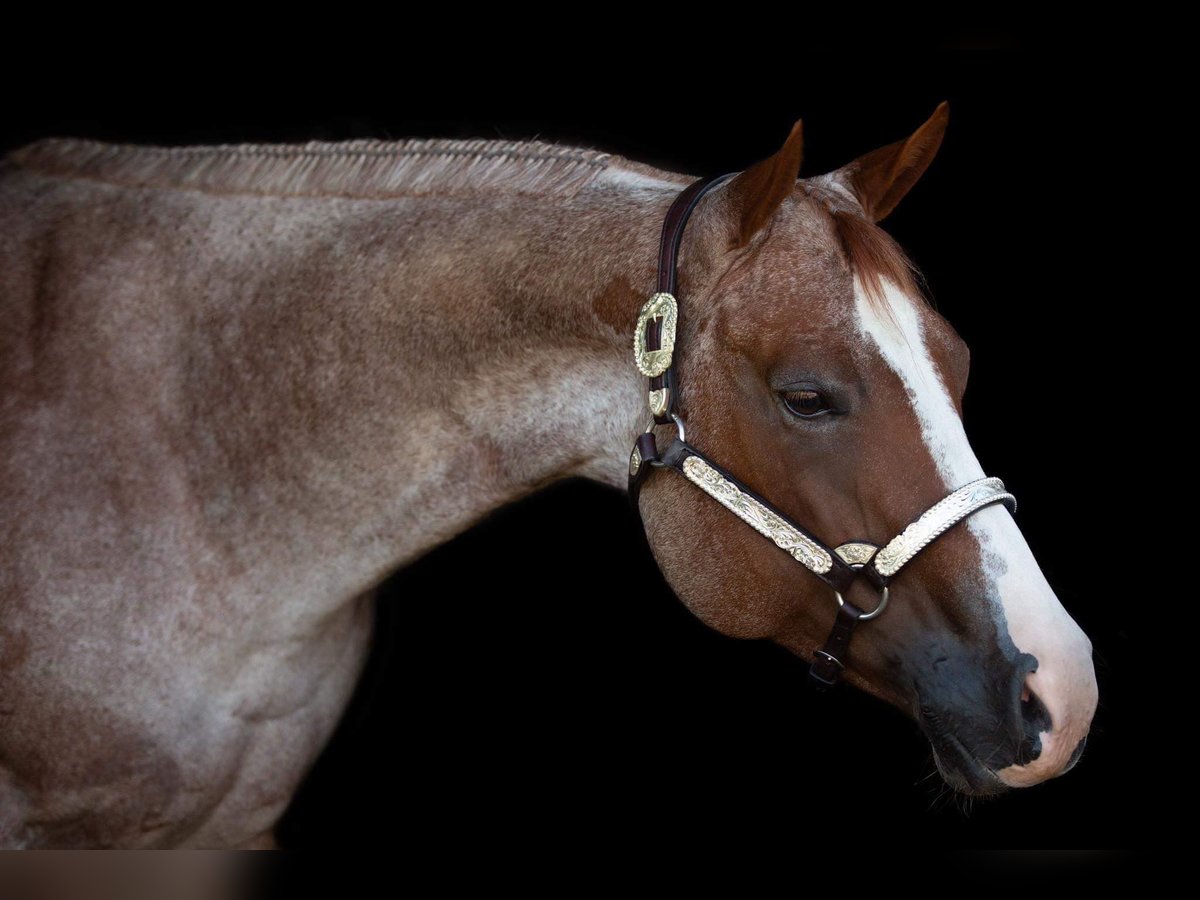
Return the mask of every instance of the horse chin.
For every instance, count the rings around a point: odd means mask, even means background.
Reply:
[[[994,796],[1005,792],[1011,789],[999,779],[997,775],[966,749],[961,742],[951,734],[931,731],[921,723],[930,742],[937,768],[945,783],[960,793],[973,796]]]

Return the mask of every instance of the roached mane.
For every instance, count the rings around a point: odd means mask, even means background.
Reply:
[[[113,144],[84,139],[48,137],[11,152],[6,159],[23,168],[52,175],[85,178],[127,186],[181,188],[220,194],[249,194],[295,196],[340,196],[373,198],[435,192],[494,188],[570,195],[582,188],[615,158],[598,150],[532,141],[429,139],[384,140],[362,139],[334,142],[311,141],[300,144],[235,144],[172,146]]]

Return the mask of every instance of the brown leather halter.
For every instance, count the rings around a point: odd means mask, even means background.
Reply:
[[[922,514],[884,546],[856,538],[831,549],[686,441],[685,423],[675,411],[678,381],[673,363],[674,339],[679,312],[675,294],[677,287],[677,258],[686,222],[702,197],[738,173],[695,181],[676,197],[665,217],[660,245],[657,291],[642,309],[635,335],[635,360],[640,371],[650,379],[648,401],[655,424],[676,424],[677,434],[660,454],[652,429],[639,436],[629,459],[629,491],[635,506],[641,485],[654,468],[669,468],[678,472],[793,557],[834,590],[839,606],[829,637],[817,651],[810,672],[814,684],[822,690],[835,684],[846,666],[850,639],[858,623],[878,617],[887,606],[889,581],[903,565],[954,524],[990,504],[1002,501],[1015,514],[1016,502],[998,478],[981,478],[957,489]],[[863,611],[843,597],[852,583],[861,576],[880,592],[880,601],[872,611]]]

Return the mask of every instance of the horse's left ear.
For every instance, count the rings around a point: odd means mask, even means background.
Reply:
[[[771,156],[756,163],[740,173],[729,184],[728,193],[736,220],[731,244],[734,248],[745,246],[772,218],[785,198],[795,189],[803,153],[803,135],[802,120],[797,120],[782,147]]]
[[[874,222],[879,222],[889,214],[925,171],[940,148],[948,120],[949,106],[944,100],[937,107],[929,119],[909,137],[866,154],[846,165],[817,179],[836,181],[848,189],[856,196],[866,216]]]

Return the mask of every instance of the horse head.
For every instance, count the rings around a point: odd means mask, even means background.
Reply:
[[[777,153],[714,188],[701,198],[684,233],[678,256],[680,311],[674,350],[679,383],[673,403],[694,442],[748,488],[832,547],[854,539],[883,543],[948,494],[985,476],[962,424],[970,355],[965,342],[920,292],[913,266],[893,239],[878,226],[926,170],[940,146],[949,113],[945,102],[913,134],[818,177],[798,178],[803,138],[799,121]],[[1079,757],[1098,698],[1089,640],[1057,599],[1009,510],[994,502],[955,522],[891,580],[889,612],[856,630],[846,675],[853,684],[912,713],[932,744],[939,769],[949,784],[968,793],[989,793],[1039,782],[1067,771]],[[807,658],[820,646],[837,609],[831,588],[685,479],[663,475],[646,479],[637,497],[652,551],[673,590],[698,617],[724,634],[744,638],[769,638]],[[872,585],[855,580],[846,600],[866,610],[878,604]]]

